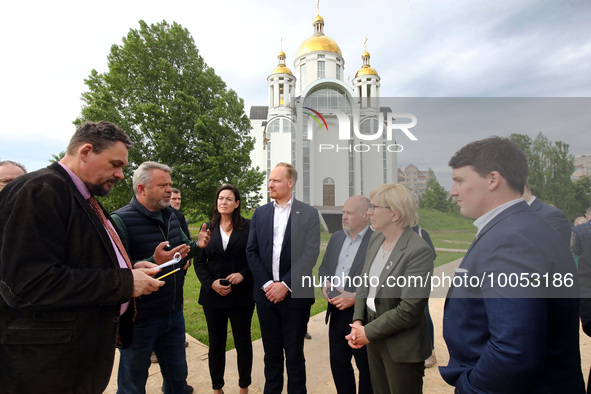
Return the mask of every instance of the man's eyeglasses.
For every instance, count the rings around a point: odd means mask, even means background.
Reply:
[[[388,209],[392,209],[388,206],[382,206],[370,204],[369,209],[370,214],[374,214],[376,208]]]

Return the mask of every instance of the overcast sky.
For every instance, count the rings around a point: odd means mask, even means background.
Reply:
[[[86,90],[84,80],[92,70],[107,71],[107,58],[111,45],[120,43],[131,28],[137,29],[140,18],[150,24],[162,21],[177,22],[190,31],[203,58],[246,103],[246,114],[252,105],[268,105],[266,77],[276,65],[282,38],[288,66],[293,70],[293,61],[300,44],[313,33],[312,22],[317,13],[317,0],[287,2],[226,0],[214,1],[188,0],[154,1],[149,0],[47,1],[35,0],[3,3],[0,33],[4,60],[0,64],[0,158],[19,161],[32,171],[46,166],[51,155],[63,151],[74,130],[72,122],[80,113],[82,92]],[[345,60],[345,78],[353,77],[360,66],[365,36],[372,65],[381,76],[381,97],[591,97],[591,0],[537,1],[511,1],[461,0],[447,1],[383,0],[377,1],[321,0],[319,13],[325,20],[324,32],[339,44]],[[483,127],[473,123],[471,128],[446,129],[438,137],[423,135],[421,149],[416,145],[399,156],[399,166],[403,167],[412,162],[420,168],[432,167],[440,178],[449,176],[445,168],[450,155],[467,142],[494,134],[507,135],[514,131],[534,136],[540,130],[552,140],[560,139],[568,143],[574,155],[591,154],[590,120],[581,114],[575,127],[528,127],[527,121],[517,130],[490,123]],[[577,100],[575,107],[588,108],[589,101]],[[445,179],[439,179],[446,188],[450,183]]]

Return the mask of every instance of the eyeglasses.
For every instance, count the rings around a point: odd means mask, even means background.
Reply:
[[[388,209],[392,209],[388,206],[382,206],[370,204],[369,209],[370,214],[374,214],[376,208]]]

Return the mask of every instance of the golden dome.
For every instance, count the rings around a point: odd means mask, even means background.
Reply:
[[[270,73],[273,74],[288,74],[293,75],[290,69],[284,65],[279,65]]]
[[[362,68],[356,73],[355,77],[361,76],[364,75],[378,75],[377,71],[373,68],[369,66],[362,66]]]
[[[370,54],[366,51],[362,54],[362,58],[366,57],[369,58],[370,56]]]
[[[319,15],[317,15],[314,20],[313,23],[320,22],[324,23],[324,19]]]
[[[323,51],[332,52],[342,56],[340,48],[336,42],[332,39],[324,35],[315,35],[305,40],[300,46],[296,55],[296,58],[309,53],[317,51]]]
[[[271,76],[273,74],[288,74],[293,75],[291,71],[287,66],[286,68],[285,62],[286,56],[283,50],[281,49],[277,57],[278,57],[278,64],[276,68],[271,72]]]

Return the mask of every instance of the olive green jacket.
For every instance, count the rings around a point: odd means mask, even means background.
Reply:
[[[425,307],[428,301],[434,257],[432,250],[423,239],[408,226],[404,231],[395,245],[379,278],[375,302],[376,312],[371,311],[366,304],[370,284],[377,280],[369,277],[370,268],[384,240],[384,235],[377,230],[370,239],[362,274],[362,278],[366,278],[362,286],[357,288],[355,308],[353,320],[360,320],[365,327],[365,332],[369,341],[380,346],[386,346],[393,362],[421,362],[430,356],[432,350],[425,315]]]

